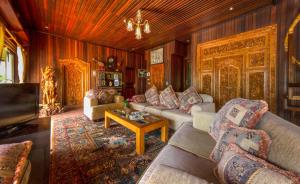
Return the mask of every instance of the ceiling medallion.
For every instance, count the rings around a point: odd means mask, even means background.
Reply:
[[[144,33],[150,34],[149,33],[151,32],[150,27],[149,21],[147,20],[146,20],[143,22],[141,11],[142,10],[138,10],[136,15],[135,19],[131,18],[127,20],[125,19],[124,18],[124,22],[126,26],[127,31],[132,32],[130,31],[135,31],[135,37],[138,41],[139,40],[142,38],[142,27],[144,27]]]

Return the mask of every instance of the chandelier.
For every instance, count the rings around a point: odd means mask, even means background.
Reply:
[[[136,15],[135,19],[131,18],[127,20],[125,19],[124,18],[124,22],[126,26],[127,31],[129,31],[130,32],[134,30],[135,32],[135,37],[138,41],[139,40],[142,38],[142,26],[144,29],[144,33],[150,34],[149,33],[151,32],[150,27],[148,20],[146,20],[143,22],[141,11],[142,10],[138,10]]]

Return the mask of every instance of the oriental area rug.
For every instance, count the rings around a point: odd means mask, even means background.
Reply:
[[[103,121],[97,122],[91,121],[82,114],[82,110],[74,111],[53,116],[51,120],[51,150],[50,173],[50,184],[57,184],[61,183],[68,184],[79,184],[83,183],[94,184],[108,183],[110,184],[119,183],[130,184],[136,183],[147,167],[165,145],[160,139],[160,131],[156,131],[145,136],[145,154],[140,156],[136,155],[135,150],[135,134],[124,127],[116,123],[112,123],[111,128],[105,130]]]

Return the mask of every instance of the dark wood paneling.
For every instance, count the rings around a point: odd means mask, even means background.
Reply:
[[[167,41],[173,40],[178,37],[186,35],[196,30],[225,20],[263,6],[271,4],[272,0],[198,0],[182,0],[178,1],[166,0],[145,0],[141,1],[129,0],[117,0],[113,1],[105,0],[71,0],[67,1],[57,0],[15,0],[11,1],[14,5],[15,9],[19,10],[22,19],[27,28],[35,30],[44,31],[59,35],[66,36],[99,44],[114,47],[128,49],[152,48],[152,47]],[[138,9],[142,9],[143,18],[149,20],[152,31],[150,34],[143,34],[143,39],[139,41],[135,39],[133,32],[127,32],[123,20],[125,18],[131,18],[135,16]],[[231,6],[235,7],[233,11],[228,11]],[[49,29],[45,29],[47,25]]]
[[[277,24],[278,33],[277,38],[277,94],[278,98],[277,111],[280,116],[287,118],[288,114],[284,111],[284,99],[286,95],[287,91],[286,85],[287,83],[287,56],[284,51],[284,47],[283,43],[285,35],[289,26],[294,18],[295,18],[296,14],[300,12],[300,0],[282,0],[275,6],[267,6],[247,13],[216,25],[205,28],[193,33],[191,37],[191,51],[192,67],[195,67],[196,57],[196,46],[198,43],[202,43],[247,31],[259,28],[273,24]],[[195,85],[195,80],[193,77],[193,84]],[[191,76],[195,76],[194,72]]]
[[[167,86],[167,85],[172,84],[172,73],[175,72],[176,74],[176,71],[172,71],[172,55],[174,54],[180,56],[182,56],[184,59],[187,55],[187,44],[176,40],[169,42],[154,48],[146,50],[145,53],[145,59],[147,63],[147,70],[150,71],[151,71],[151,69],[152,65],[150,65],[150,54],[151,50],[154,50],[162,47],[164,50],[164,64],[163,62],[164,68],[164,77],[162,77],[158,80],[160,80],[160,84],[162,84],[162,89]],[[161,72],[161,70],[157,71],[158,70],[152,70],[154,72]],[[151,87],[151,83],[148,83],[147,87]],[[183,81],[184,76],[179,74]],[[186,62],[186,60],[183,61]]]
[[[90,77],[91,79],[90,84],[91,88],[96,88],[96,78],[92,74],[92,72],[98,69],[98,64],[92,59],[95,58],[99,59],[105,62],[109,56],[114,56],[119,64],[118,67],[119,71],[126,72],[126,67],[132,67],[135,72],[135,62],[136,58],[139,58],[139,62],[143,64],[143,55],[137,53],[131,52],[130,55],[127,51],[118,49],[101,46],[67,38],[61,37],[57,37],[50,35],[40,33],[36,32],[31,32],[30,36],[31,38],[29,56],[29,66],[28,70],[27,75],[28,82],[40,82],[41,76],[41,69],[48,65],[51,65],[57,68],[58,66],[58,60],[63,59],[71,59],[78,58],[86,62],[90,62],[91,70]],[[127,79],[125,74],[123,80],[133,80],[133,85],[135,82],[135,77]]]

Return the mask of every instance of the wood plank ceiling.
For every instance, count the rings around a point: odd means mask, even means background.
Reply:
[[[13,0],[11,2],[16,10],[20,13],[20,17],[25,27],[29,29],[72,38],[112,47],[129,50],[150,48],[167,41],[175,39],[185,39],[187,35],[192,32],[204,27],[209,26],[260,7],[266,6],[271,4],[271,0]],[[149,34],[143,34],[142,40],[136,40],[133,32],[127,32],[123,22],[124,18],[135,17],[137,9],[142,9],[143,18],[149,20],[152,32]],[[229,11],[230,6],[234,7],[234,11]]]

